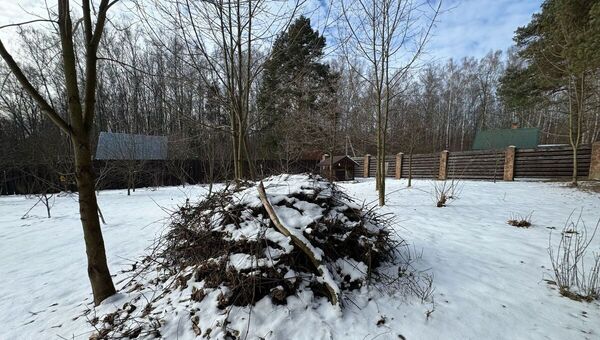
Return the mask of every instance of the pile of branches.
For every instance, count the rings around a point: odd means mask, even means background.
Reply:
[[[158,240],[153,252],[137,265],[126,287],[129,292],[145,292],[115,311],[108,323],[100,318],[93,320],[97,330],[95,338],[146,335],[160,336],[161,316],[166,312],[158,306],[173,302],[172,293],[177,291],[179,301],[185,300],[194,332],[210,336],[211,329],[203,326],[195,312],[215,306],[217,310],[225,311],[233,306],[251,306],[265,298],[277,305],[287,304],[287,298],[309,289],[315,297],[323,297],[339,309],[343,304],[343,292],[358,289],[385,275],[379,268],[395,259],[400,239],[392,236],[388,227],[391,219],[359,204],[332,183],[311,175],[282,175],[269,178],[259,183],[244,183],[228,187],[212,194],[196,204],[186,203],[173,214],[171,224],[166,234]],[[134,305],[140,310],[135,313],[127,312]]]

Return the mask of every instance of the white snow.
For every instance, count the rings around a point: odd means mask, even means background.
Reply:
[[[598,339],[600,335],[600,303],[577,302],[563,297],[542,279],[549,278],[548,238],[551,231],[556,238],[569,214],[582,212],[582,218],[590,228],[600,217],[600,195],[564,187],[558,183],[464,181],[461,196],[442,209],[431,203],[431,181],[413,180],[413,188],[407,189],[405,180],[387,179],[388,204],[381,211],[395,214],[395,231],[423,256],[416,266],[434,275],[435,304],[422,304],[418,298],[386,293],[364,287],[345,296],[345,305],[341,316],[324,297],[315,299],[307,290],[289,298],[286,306],[274,306],[269,299],[260,300],[253,308],[233,307],[229,314],[230,328],[248,331],[248,339],[398,339],[399,334],[408,339]],[[45,218],[44,207],[37,206],[26,220],[20,218],[35,202],[22,196],[0,197],[0,339],[29,339],[52,338],[87,339],[93,331],[84,316],[74,319],[91,306],[91,292],[86,274],[85,253],[75,197],[57,197],[51,219]],[[188,199],[195,200],[207,191],[201,186],[161,188],[155,191],[139,189],[129,197],[122,190],[100,192],[99,201],[108,224],[103,227],[109,263],[116,285],[121,287],[132,262],[142,256],[154,237],[163,231],[169,210]],[[165,339],[188,339],[196,337],[189,324],[189,315],[183,303],[167,313],[169,322],[160,330]],[[215,306],[217,291],[213,291],[202,301],[190,305],[199,308],[199,327],[205,332],[211,327],[211,338],[224,338],[224,333],[214,324],[224,313]],[[372,179],[341,185],[352,195],[368,202],[377,202]],[[511,227],[505,223],[512,214],[526,215],[533,211],[533,227],[526,229]],[[286,186],[265,185],[272,202],[286,193],[311,189],[293,188],[294,180]],[[100,314],[126,302],[128,293],[122,292],[104,303],[96,312]],[[342,273],[359,276],[364,269],[360,263],[337,263]],[[260,205],[256,192],[241,192],[240,199]],[[183,291],[175,290],[169,297],[189,296],[192,286]],[[235,237],[254,237],[250,225]],[[293,223],[292,213],[279,211],[286,223]],[[294,218],[313,218],[320,213],[316,205],[308,215]],[[593,251],[600,251],[600,236],[591,245]],[[229,258],[242,264],[253,259]],[[289,239],[280,239],[278,243],[289,243]]]
[[[265,191],[269,196],[269,200],[272,205],[276,205],[284,199],[288,199],[287,195],[294,193],[302,193],[308,195],[314,194],[316,188],[326,189],[327,187],[315,180],[310,187],[305,187],[306,179],[306,175],[296,175],[282,174],[284,175],[272,176],[264,181]],[[258,193],[255,187],[251,187],[234,195],[237,197],[240,204],[246,204],[250,206],[257,207],[262,206]],[[331,194],[328,190],[322,190],[319,195],[324,195]]]
[[[355,280],[362,279],[367,275],[368,267],[362,262],[357,261],[351,258],[345,257],[347,258],[341,258],[336,261],[336,264],[339,269],[340,275],[344,276],[348,275],[350,278],[350,282]]]
[[[57,197],[50,219],[46,218],[45,208],[40,204],[31,211],[27,220],[20,217],[35,203],[35,199],[29,199],[24,196],[0,196],[0,326],[0,339],[34,339],[78,336],[83,339],[89,338],[89,331],[81,326],[74,327],[72,319],[82,312],[91,300],[91,290],[87,276],[86,258],[81,223],[79,219],[77,197],[73,195],[65,197]],[[131,263],[140,257],[164,228],[169,212],[161,208],[171,209],[185,202],[187,197],[195,198],[207,191],[202,187],[194,186],[183,189],[179,187],[163,188],[158,190],[138,189],[129,197],[124,190],[101,192],[98,196],[99,204],[108,225],[102,225],[109,265],[112,275],[117,274],[122,270],[131,268]],[[114,281],[119,282],[119,275]]]
[[[276,256],[271,257],[273,258],[256,258],[256,256],[251,255],[243,253],[236,253],[229,256],[229,264],[235,268],[236,270],[240,271],[252,268],[261,267],[272,267],[274,263],[274,259]]]

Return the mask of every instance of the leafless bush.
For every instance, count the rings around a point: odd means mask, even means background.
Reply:
[[[572,220],[572,215],[570,215],[561,233],[560,241],[555,248],[552,244],[552,236],[550,233],[549,245],[548,250],[551,261],[554,280],[558,287],[561,295],[579,301],[591,301],[599,298],[600,288],[600,282],[599,278],[600,270],[600,254],[593,252],[589,255],[588,250],[591,243],[594,238],[600,224],[600,219],[596,224],[591,235],[588,231],[580,215],[576,220]],[[592,259],[591,266],[586,265],[585,261]]]
[[[51,218],[51,209],[53,208],[55,200],[55,193],[60,192],[60,187],[49,178],[37,174],[33,172],[26,172],[33,178],[30,182],[31,187],[33,194],[26,196],[33,198],[37,198],[36,202],[20,219],[25,219],[29,217],[29,213],[39,204],[42,203],[46,209],[47,218]]]
[[[389,262],[390,267],[386,269],[380,269],[378,280],[381,283],[375,287],[390,293],[400,292],[402,296],[413,296],[419,298],[422,303],[434,303],[433,298],[435,289],[434,284],[434,277],[429,268],[421,268],[420,263],[422,263],[423,251],[419,251],[404,240],[395,231],[391,231],[397,235],[398,241],[395,248],[395,256],[393,261]]]
[[[421,299],[421,302],[433,302],[433,294],[435,290],[433,283],[434,278],[429,270],[420,270],[415,267],[415,263],[420,261],[422,257],[422,252],[417,252],[417,249],[412,249],[406,244],[404,244],[404,249],[400,251],[400,265],[398,269],[398,283],[400,283],[403,288],[407,289],[409,293]]]
[[[53,193],[49,193],[46,191],[43,192],[38,194],[33,195],[38,199],[34,205],[21,217],[21,219],[25,219],[29,217],[29,213],[40,203],[41,203],[45,206],[47,214],[47,218],[51,218],[51,210],[54,205],[54,195]]]
[[[462,186],[460,181],[456,179],[450,179],[452,180],[434,181],[433,184],[433,193],[435,202],[437,207],[443,207],[450,203],[448,202],[453,199],[458,199],[460,194],[462,191]]]
[[[526,215],[516,214],[512,213],[510,218],[507,222],[509,225],[521,228],[528,228],[532,225],[531,220],[531,216],[532,218],[533,211]]]

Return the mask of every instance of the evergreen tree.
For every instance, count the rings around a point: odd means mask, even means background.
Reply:
[[[305,136],[315,134],[319,129],[317,123],[322,119],[326,109],[331,107],[336,76],[330,69],[329,65],[322,62],[323,50],[326,45],[326,39],[317,31],[312,29],[309,18],[301,16],[284,32],[278,36],[273,46],[272,51],[264,65],[263,77],[257,100],[258,107],[266,152],[279,151],[288,140],[282,139],[281,131],[286,131],[283,123],[292,119],[295,123],[295,129]],[[293,145],[300,148],[302,143],[296,140]],[[276,130],[280,135],[275,135]]]
[[[596,76],[600,67],[600,5],[599,1],[577,0],[546,0],[542,5],[540,13],[534,14],[530,23],[517,29],[515,36],[519,56],[524,62],[523,66],[509,68],[501,81],[500,93],[508,105],[518,108],[522,108],[533,105],[542,98],[559,104],[569,116],[569,142],[573,149],[573,184],[577,185],[577,151],[582,139],[582,126],[588,105],[587,101],[592,85],[590,78]]]

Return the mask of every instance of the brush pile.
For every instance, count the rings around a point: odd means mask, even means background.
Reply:
[[[378,268],[393,260],[399,242],[389,234],[387,218],[359,205],[334,185],[316,176],[308,175],[279,175],[264,180],[264,184],[244,183],[213,193],[197,204],[187,203],[174,213],[169,230],[158,240],[153,252],[134,267],[121,291],[127,291],[107,304],[118,307],[100,317],[89,317],[96,330],[92,338],[139,338],[165,337],[169,334],[174,334],[173,327],[189,329],[196,336],[211,338],[239,338],[241,330],[231,326],[229,311],[236,307],[251,307],[260,301],[269,300],[271,305],[285,305],[290,297],[309,291],[315,303],[327,301],[341,311],[344,292],[359,289],[380,278]],[[181,325],[165,320],[172,319],[176,314]]]

